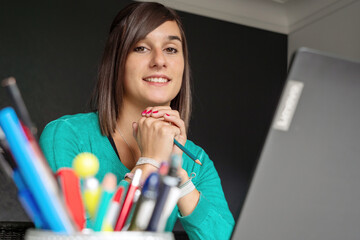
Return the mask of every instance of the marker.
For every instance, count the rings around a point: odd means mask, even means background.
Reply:
[[[86,227],[85,210],[81,195],[80,179],[75,173],[73,169],[69,168],[60,168],[56,173],[57,178],[64,197],[64,200],[68,210],[79,230],[81,230]]]
[[[174,140],[174,144],[177,146],[187,155],[194,161],[198,164],[202,166],[202,162],[201,164],[200,160],[197,159],[195,155],[194,155],[186,148],[175,139]]]
[[[96,231],[101,231],[104,218],[106,213],[109,206],[109,203],[114,194],[116,187],[116,177],[115,175],[111,173],[107,173],[104,178],[102,184],[102,191],[100,201],[99,203],[95,220],[94,229]]]
[[[154,209],[158,193],[158,189],[160,180],[160,175],[156,172],[152,172],[146,180],[143,187],[142,194],[136,207],[129,229],[131,231],[145,231],[148,225]]]
[[[124,226],[125,223],[131,209],[132,203],[133,205],[133,200],[135,193],[138,188],[140,184],[140,179],[142,172],[142,170],[141,169],[137,169],[135,172],[133,179],[130,185],[121,210],[120,213],[119,217],[115,226],[115,231],[121,231]]]
[[[85,207],[89,215],[90,219],[94,220],[96,212],[101,191],[99,184],[99,181],[93,176],[99,171],[99,162],[95,155],[91,153],[80,153],[74,158],[73,163],[73,168],[78,176],[79,176],[83,179],[82,190],[83,188],[82,194]]]

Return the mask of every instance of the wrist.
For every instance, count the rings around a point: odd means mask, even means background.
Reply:
[[[158,169],[152,165],[148,164],[141,164],[136,166],[132,169],[131,173],[135,173],[136,169],[140,169],[142,170],[142,174],[141,179],[143,181],[145,181],[149,175],[153,172],[157,171]]]
[[[140,157],[137,162],[136,165],[137,166],[147,164],[151,165],[158,169],[160,168],[160,163],[156,160],[152,158],[142,157]]]
[[[182,168],[181,167],[178,171],[178,175],[181,179],[180,184],[181,185],[188,181],[190,178],[188,175],[188,173]]]

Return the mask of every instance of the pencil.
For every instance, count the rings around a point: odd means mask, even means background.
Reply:
[[[202,163],[186,148],[175,139],[174,140],[174,144],[177,146],[187,155],[194,161],[198,164],[202,166]]]
[[[37,137],[37,129],[31,120],[30,116],[23,99],[14,77],[8,77],[10,78],[3,79],[2,82],[2,86],[7,89],[9,95],[12,101],[15,108],[15,110],[18,116],[25,126],[30,129],[30,130],[36,139]]]

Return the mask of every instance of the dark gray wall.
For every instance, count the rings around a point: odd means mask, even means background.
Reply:
[[[213,160],[222,180],[224,190],[231,210],[236,218],[244,199],[252,173],[264,141],[286,75],[287,57],[287,35],[280,34],[252,28],[186,13],[181,12],[189,43],[194,91],[194,108],[188,137],[204,148]],[[0,79],[10,76],[16,77],[18,84],[33,120],[41,131],[46,123],[63,115],[86,111],[86,106],[96,77],[97,65],[101,56],[109,27],[113,18],[120,9],[130,1],[114,1],[94,1],[35,1],[19,3],[11,1],[4,1],[0,9]],[[0,220],[11,220],[15,221],[26,219],[22,211],[15,209],[15,196],[6,197],[11,185],[1,181]],[[4,90],[0,88],[0,107],[8,106],[9,102]]]

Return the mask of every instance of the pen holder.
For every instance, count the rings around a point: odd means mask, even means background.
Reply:
[[[142,232],[130,231],[108,232],[104,232],[80,233],[76,233],[69,235],[42,230],[36,229],[28,229],[25,235],[25,240],[123,240],[121,239],[128,240],[175,240],[174,236],[172,232],[163,232],[159,233],[155,232]]]

